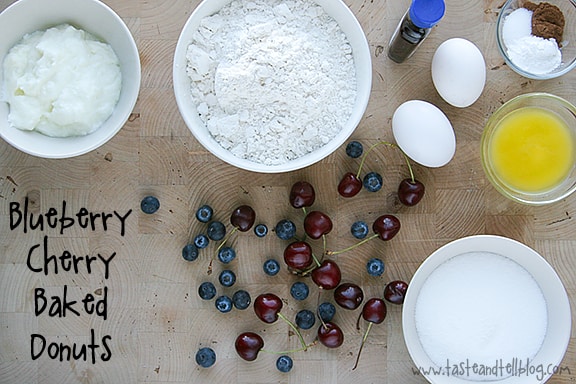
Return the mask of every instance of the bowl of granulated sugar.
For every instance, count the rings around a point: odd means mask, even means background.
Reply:
[[[461,384],[480,381],[496,381],[507,384],[544,383],[554,374],[562,371],[561,363],[569,342],[571,331],[571,310],[565,288],[555,271],[539,253],[522,243],[505,237],[489,235],[477,235],[456,240],[441,247],[430,255],[420,266],[410,282],[403,306],[402,321],[405,342],[417,370],[431,383],[446,384]]]
[[[264,173],[279,173],[300,169],[318,162],[330,155],[348,139],[362,119],[370,96],[372,78],[371,55],[365,35],[355,16],[342,0],[296,0],[288,2],[277,0],[203,0],[192,13],[182,30],[175,50],[173,68],[174,91],[180,114],[193,135],[208,151],[225,162],[242,169]]]
[[[497,22],[496,38],[498,48],[506,63],[512,70],[525,77],[538,80],[552,79],[567,73],[576,67],[576,0],[548,0],[544,1],[532,0],[507,0],[500,10]]]

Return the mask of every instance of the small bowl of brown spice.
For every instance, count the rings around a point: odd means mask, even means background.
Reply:
[[[542,2],[522,0],[507,0],[500,12],[497,23],[497,45],[506,63],[512,70],[525,77],[538,80],[552,79],[561,76],[576,67],[576,0],[547,0]]]

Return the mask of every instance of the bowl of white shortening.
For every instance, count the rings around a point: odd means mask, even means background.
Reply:
[[[544,383],[554,374],[562,371],[561,363],[569,343],[571,331],[571,314],[570,305],[564,286],[555,271],[539,253],[524,244],[505,237],[489,235],[478,235],[455,240],[441,247],[430,255],[420,266],[410,282],[403,306],[402,321],[405,342],[417,370],[431,383],[462,384],[477,381],[496,381],[508,384]]]
[[[372,72],[370,52],[364,32],[353,14],[342,0],[298,0],[287,2],[276,0],[204,0],[194,11],[182,29],[175,51],[173,69],[174,91],[180,113],[194,137],[209,151],[222,160],[239,168],[262,173],[279,173],[303,168],[326,158],[345,142],[359,124],[365,111],[371,90]]]
[[[98,148],[109,140],[123,127],[133,110],[139,93],[141,68],[138,51],[134,39],[125,23],[110,7],[98,0],[20,0],[7,7],[0,15],[0,92],[0,136],[14,147],[28,154],[45,158],[68,158],[84,154]]]

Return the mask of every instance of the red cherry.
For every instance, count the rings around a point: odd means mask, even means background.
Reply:
[[[252,332],[246,332],[239,335],[236,339],[235,344],[235,348],[238,355],[243,359],[247,361],[252,361],[256,359],[260,350],[264,347],[264,342],[262,338],[257,334]]]
[[[289,197],[290,204],[295,208],[299,208],[308,207],[314,203],[315,199],[315,191],[312,185],[305,181],[301,181],[294,183],[291,189]]]
[[[419,203],[424,196],[425,190],[424,184],[417,180],[413,180],[410,178],[406,178],[400,182],[398,190],[398,196],[401,203],[407,206],[413,206]]]
[[[359,307],[363,300],[364,296],[362,289],[358,285],[351,283],[343,283],[336,288],[334,292],[334,298],[336,303],[343,308],[353,310]]]
[[[279,313],[283,306],[282,300],[277,296],[271,293],[266,293],[258,296],[254,301],[253,307],[256,314],[259,319],[266,323],[270,324],[276,322],[279,316]]]
[[[344,335],[342,331],[339,326],[332,322],[323,322],[319,327],[317,332],[317,336],[320,343],[329,348],[336,348],[340,347],[343,343],[344,339]]]
[[[387,309],[384,300],[377,298],[370,298],[365,304],[362,310],[361,314],[358,318],[357,325],[357,330],[359,327],[360,316],[370,323],[364,335],[356,360],[353,370],[357,367],[360,357],[362,351],[366,340],[371,328],[373,324],[379,324],[383,322],[385,318],[387,313]]]
[[[243,205],[236,208],[232,213],[230,219],[231,224],[236,228],[242,232],[248,231],[253,225],[255,221],[256,217],[255,211],[251,207],[247,205]]]
[[[312,248],[308,243],[301,241],[297,241],[290,244],[285,248],[284,253],[284,260],[287,266],[292,269],[297,270],[302,270],[310,267],[313,261],[312,252]]]
[[[326,290],[330,290],[336,288],[340,284],[341,278],[341,272],[339,267],[336,262],[332,260],[326,259],[321,264],[321,265],[314,269],[311,274],[311,277],[315,284],[321,288]]]
[[[401,305],[399,304],[403,304],[406,294],[409,285],[405,282],[400,280],[396,280],[387,284],[384,289],[384,298],[391,303]]]
[[[304,220],[304,228],[307,235],[313,239],[318,239],[327,234],[332,230],[333,224],[329,216],[319,211],[310,211],[306,216]]]
[[[352,197],[358,194],[361,190],[363,185],[361,180],[354,174],[348,171],[343,177],[339,183],[338,190],[339,194],[343,197]]]
[[[395,216],[386,214],[379,217],[374,221],[373,226],[373,231],[378,234],[379,238],[385,241],[391,240],[399,231],[401,226],[399,219]]]

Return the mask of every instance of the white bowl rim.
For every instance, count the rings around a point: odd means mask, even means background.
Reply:
[[[565,354],[570,340],[571,328],[571,314],[570,303],[565,289],[559,277],[553,268],[538,252],[517,240],[497,235],[473,235],[452,241],[440,247],[425,259],[413,276],[409,284],[402,310],[402,326],[405,344],[412,359],[417,368],[421,367],[426,368],[436,366],[427,355],[420,344],[415,327],[414,312],[415,303],[420,290],[428,275],[437,267],[452,257],[473,251],[490,252],[502,255],[512,259],[528,270],[525,264],[521,262],[522,257],[527,258],[532,266],[529,271],[538,283],[539,279],[533,274],[537,273],[541,280],[546,279],[546,287],[541,286],[547,302],[548,311],[554,310],[562,327],[554,330],[556,340],[545,339],[542,348],[532,360],[534,364],[554,365],[559,366]],[[431,373],[427,375],[421,372],[423,376],[432,384],[470,384],[471,381],[452,376]],[[543,373],[542,380],[538,380],[536,376],[512,376],[498,381],[498,383],[512,384],[545,383],[553,373]],[[555,349],[544,357],[540,354],[545,347]],[[554,304],[550,303],[546,292],[554,292]],[[512,249],[518,253],[509,252],[503,255],[502,248]]]
[[[222,147],[209,135],[200,135],[191,128],[201,121],[199,117],[192,112],[196,107],[192,102],[187,89],[191,84],[185,73],[186,63],[185,54],[190,41],[191,29],[197,27],[200,18],[214,14],[223,6],[235,0],[203,0],[194,10],[186,22],[180,34],[174,54],[173,71],[173,84],[177,105],[184,121],[194,137],[198,140],[203,147],[224,162],[244,170],[263,173],[281,173],[301,169],[320,161],[332,153],[338,148],[349,138],[360,123],[367,107],[371,92],[372,76],[372,67],[370,50],[366,36],[359,22],[348,6],[341,0],[314,0],[317,4],[322,6],[327,13],[338,21],[337,15],[345,17],[354,24],[349,29],[362,31],[361,35],[355,36],[357,46],[361,47],[358,54],[366,52],[366,59],[359,63],[355,61],[357,76],[363,76],[366,83],[370,85],[364,89],[358,89],[356,105],[362,107],[355,110],[347,122],[353,127],[349,131],[343,130],[327,144],[309,154],[283,164],[269,166],[236,157]]]

